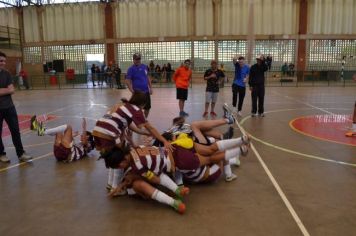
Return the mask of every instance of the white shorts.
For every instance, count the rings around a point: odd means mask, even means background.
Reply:
[[[206,92],[206,103],[211,103],[209,102],[215,103],[217,102],[218,94],[218,92]]]

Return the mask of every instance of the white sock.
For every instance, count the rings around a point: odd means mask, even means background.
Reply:
[[[225,151],[225,160],[229,162],[230,160],[231,159],[237,157],[235,156],[240,156],[241,152],[240,147],[236,147],[238,148],[229,149]]]
[[[107,184],[111,186],[112,186],[113,178],[113,170],[114,169],[110,168],[108,170],[108,183]]]
[[[121,181],[123,177],[124,170],[122,169],[113,169],[113,176],[112,187],[115,188],[117,187],[120,182],[121,184]]]
[[[160,185],[164,186],[165,187],[173,192],[175,192],[176,191],[178,187],[176,183],[169,177],[166,174],[162,173],[162,175],[161,173],[159,177],[160,179]]]
[[[228,177],[232,175],[232,172],[230,164],[228,164],[224,166],[224,173],[226,177]]]
[[[239,146],[243,144],[242,138],[234,138],[236,139],[221,140],[216,142],[217,145],[219,150],[222,151],[233,148],[237,146]]]
[[[352,129],[355,133],[356,131],[356,123],[353,123],[352,125]]]
[[[212,137],[207,137],[207,138],[211,144],[216,142],[216,139]]]
[[[47,135],[54,135],[58,133],[62,133],[67,129],[67,125],[62,125],[54,128],[48,129],[45,130],[44,134]]]
[[[231,165],[235,165],[239,166],[240,164],[239,156],[236,156],[236,158],[229,159],[229,164]]]
[[[175,177],[174,175],[175,179],[175,183],[178,185],[183,185],[183,177],[182,173],[177,170],[175,172]]]
[[[174,202],[174,199],[166,194],[162,192],[157,189],[156,189],[152,195],[151,197],[152,199],[164,204],[166,204],[170,206],[173,206]]]

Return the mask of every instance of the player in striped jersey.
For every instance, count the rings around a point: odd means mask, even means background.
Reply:
[[[146,102],[146,95],[141,92],[134,92],[129,101],[123,100],[124,104],[115,107],[115,110],[112,110],[110,114],[106,114],[101,118],[97,122],[93,130],[93,133],[96,149],[102,153],[112,150],[116,146],[121,147],[124,143],[124,139],[123,134],[124,130],[129,127],[131,123],[134,123],[139,129],[144,128],[153,136],[162,142],[167,149],[172,150],[171,144],[161,136],[159,132],[147,121],[142,110]]]
[[[94,142],[93,137],[89,131],[87,131],[86,123],[86,119],[84,117],[82,123],[82,132],[80,136],[80,140],[76,140],[79,136],[79,132],[74,132],[71,126],[67,124],[56,127],[50,129],[46,129],[43,124],[36,121],[36,116],[33,116],[32,120],[37,124],[31,127],[35,127],[39,136],[49,135],[51,136],[55,136],[54,146],[53,149],[54,155],[57,161],[70,162],[78,160],[86,157],[88,153],[94,149]]]

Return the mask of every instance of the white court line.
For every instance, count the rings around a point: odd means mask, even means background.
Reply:
[[[283,191],[265,163],[253,144],[254,143],[250,143],[251,147],[251,148],[268,176],[281,198],[284,203],[295,221],[300,229],[304,236],[310,236],[309,232],[307,230],[299,217],[291,204],[287,198]],[[243,128],[237,121],[235,118],[235,122],[239,128],[243,135],[247,132],[243,129]]]
[[[32,164],[30,163],[36,160],[41,159],[48,156],[53,155],[53,152],[48,152],[50,153],[44,154],[44,155],[33,158],[31,162],[21,162],[17,164],[13,165],[0,169],[0,172],[3,172],[16,167],[23,165],[27,165]]]

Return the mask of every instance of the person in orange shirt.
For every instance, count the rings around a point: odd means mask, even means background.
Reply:
[[[190,115],[184,111],[184,106],[186,99],[187,101],[188,93],[188,89],[189,83],[192,77],[192,70],[190,69],[191,61],[190,59],[187,59],[182,66],[178,68],[174,74],[173,79],[175,81],[176,87],[176,96],[179,101],[179,110],[180,108],[179,116],[185,117]]]

